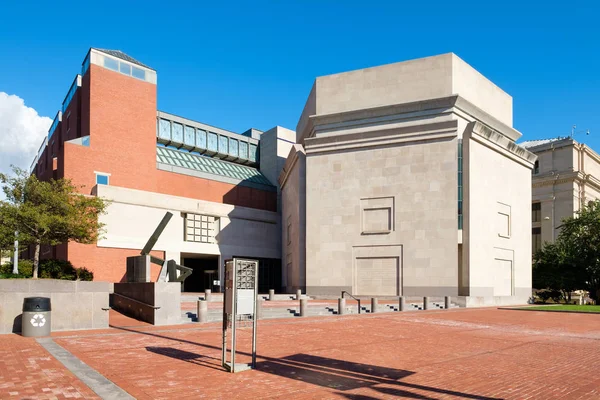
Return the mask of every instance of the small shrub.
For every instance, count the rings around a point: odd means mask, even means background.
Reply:
[[[82,267],[76,269],[77,280],[84,281],[93,281],[93,272],[90,271],[84,267]]]
[[[10,262],[4,264],[0,266],[0,273],[5,279],[26,278],[31,278],[33,274],[33,261],[31,260],[24,259],[18,261],[18,274],[12,274],[13,268],[13,264]]]
[[[69,280],[77,280],[77,274],[75,269],[70,261],[51,259],[40,261],[39,266],[39,271],[38,273],[40,278],[52,279]]]

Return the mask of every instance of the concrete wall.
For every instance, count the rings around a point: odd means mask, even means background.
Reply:
[[[280,178],[282,194],[282,250],[283,272],[283,287],[289,294],[298,289],[306,290],[306,271],[305,267],[306,259],[306,156],[303,147],[297,144],[291,151]]]
[[[114,286],[113,307],[127,315],[131,316],[137,319],[148,322],[154,325],[171,325],[181,323],[181,284],[177,282],[149,282],[147,283],[116,283]]]
[[[462,136],[466,142],[465,155],[466,188],[465,193],[466,210],[464,227],[465,237],[464,249],[467,259],[469,283],[467,295],[476,297],[513,296],[529,298],[531,291],[531,182],[531,164],[515,158],[512,154],[494,143],[502,137],[487,136],[482,132],[476,134],[474,129]],[[470,128],[474,127],[476,123],[471,123]]]
[[[27,279],[1,279],[0,284],[0,333],[21,332],[21,317],[24,297],[49,297],[51,301],[52,315],[51,313],[52,331],[63,331],[83,329],[97,329],[108,328],[108,311],[102,310],[109,308],[109,298],[110,284],[106,282],[90,282],[41,279],[37,280]]]
[[[110,186],[98,186],[98,195],[111,201],[107,214],[101,217],[101,222],[105,224],[106,233],[103,239],[98,241],[97,247],[109,248],[141,249],[168,210],[174,215],[153,249],[157,251],[164,251],[166,258],[180,261],[182,253],[220,255],[224,259],[234,255],[250,257],[281,258],[281,241],[280,218],[279,213],[199,200],[146,192]],[[216,236],[216,243],[203,243],[184,241],[184,219],[181,213],[190,213],[214,216],[219,218],[219,232]],[[120,281],[127,265],[123,258],[122,269],[114,281]]]

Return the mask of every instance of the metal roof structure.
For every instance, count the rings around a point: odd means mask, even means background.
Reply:
[[[274,186],[258,169],[221,160],[171,148],[162,146],[157,146],[157,152],[156,161],[160,163],[191,170],[196,171],[204,175],[213,175],[227,178],[230,180],[274,187]]]
[[[154,69],[142,63],[130,56],[119,50],[102,49],[98,48],[94,48],[94,49],[112,56],[118,58],[149,69]]]

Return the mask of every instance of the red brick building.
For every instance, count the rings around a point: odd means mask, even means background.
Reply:
[[[32,165],[31,172],[43,179],[68,178],[86,194],[104,197],[111,202],[106,215],[101,217],[107,232],[96,245],[67,244],[43,250],[42,258],[68,259],[77,267],[85,267],[93,271],[96,280],[123,281],[126,268],[126,257],[138,254],[167,210],[175,215],[154,248],[156,256],[174,260],[195,270],[192,278],[186,279],[186,290],[201,290],[212,287],[219,276],[223,260],[236,255],[263,259],[263,283],[270,288],[281,285],[281,220],[278,210],[278,189],[277,179],[296,134],[278,126],[265,132],[252,129],[240,134],[158,111],[157,106],[157,72],[120,51],[91,49],[85,57],[80,74],[76,76]]]

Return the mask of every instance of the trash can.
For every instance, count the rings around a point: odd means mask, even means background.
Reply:
[[[42,297],[26,297],[23,302],[22,327],[22,335],[26,337],[34,337],[49,336],[51,332],[51,303],[50,298]]]

